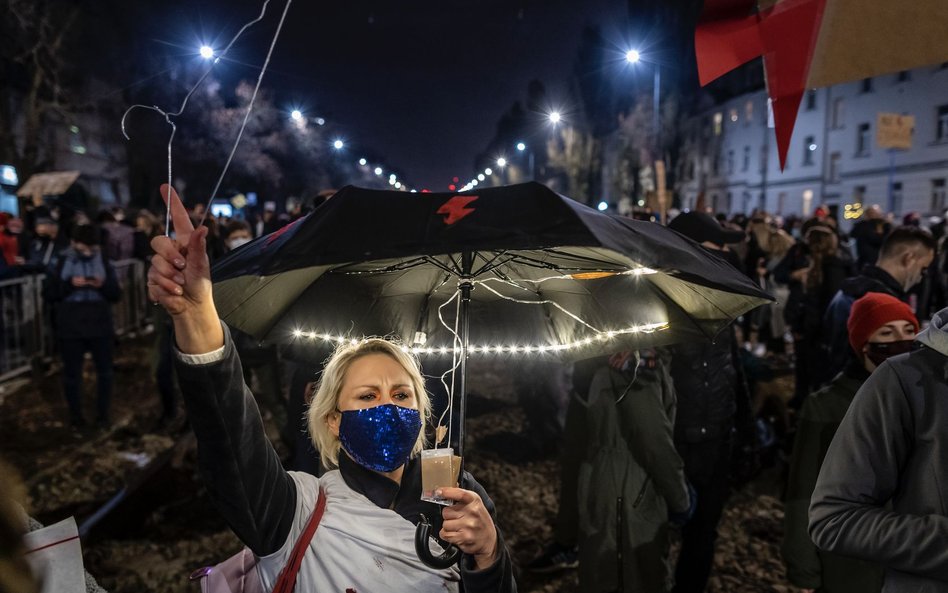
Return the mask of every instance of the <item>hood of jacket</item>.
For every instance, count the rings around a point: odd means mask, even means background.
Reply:
[[[945,356],[948,356],[948,308],[940,311],[934,315],[929,326],[916,337],[916,341],[936,351]]]

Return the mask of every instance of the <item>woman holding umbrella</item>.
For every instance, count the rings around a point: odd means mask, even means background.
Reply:
[[[254,399],[243,381],[239,358],[226,326],[220,322],[212,297],[209,263],[205,250],[206,227],[195,230],[175,192],[163,185],[162,196],[168,195],[177,238],[157,237],[151,243],[156,254],[149,275],[149,297],[167,310],[174,322],[178,378],[199,445],[200,467],[219,509],[235,533],[259,559],[258,569],[266,591],[271,589],[321,497],[325,502],[325,514],[304,554],[297,578],[300,591],[515,591],[511,560],[493,518],[493,504],[482,487],[466,472],[461,479],[466,488],[442,488],[441,496],[456,502],[438,512],[437,505],[421,501],[421,472],[417,456],[423,444],[424,419],[429,415],[430,406],[417,361],[392,342],[369,338],[340,347],[328,362],[309,411],[309,428],[326,465],[339,468],[318,477],[284,470],[265,433]],[[424,513],[443,539],[462,551],[460,565],[438,570],[430,568],[417,559],[414,548],[415,524]]]

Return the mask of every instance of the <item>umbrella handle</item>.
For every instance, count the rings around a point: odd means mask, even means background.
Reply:
[[[461,550],[454,545],[448,544],[444,552],[437,556],[432,553],[429,546],[429,541],[431,526],[424,514],[421,514],[419,523],[416,527],[415,542],[415,548],[418,558],[426,565],[435,569],[446,569],[458,562],[461,555]]]

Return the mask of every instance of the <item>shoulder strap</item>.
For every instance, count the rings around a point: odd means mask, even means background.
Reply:
[[[326,504],[326,496],[324,490],[320,486],[317,504],[304,530],[297,541],[285,566],[278,578],[271,593],[291,593],[295,590],[296,579],[303,558],[323,515]]]

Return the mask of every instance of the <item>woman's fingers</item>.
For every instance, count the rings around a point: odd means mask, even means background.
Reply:
[[[169,238],[163,236],[159,236],[152,239],[150,244],[157,257],[163,258],[174,266],[179,269],[184,269],[186,265],[185,259],[177,245]]]
[[[173,279],[165,276],[159,273],[153,268],[149,272],[148,278],[150,287],[153,286],[160,287],[170,294],[179,296],[183,295],[183,287]]]
[[[159,187],[162,198],[166,205],[170,205],[172,223],[176,234],[180,236],[182,240],[186,240],[188,235],[195,230],[186,209],[175,190],[167,184],[163,184]]]
[[[158,274],[166,278],[172,279],[178,284],[183,284],[185,280],[183,273],[171,264],[163,257],[154,257],[151,262],[153,270]]]

